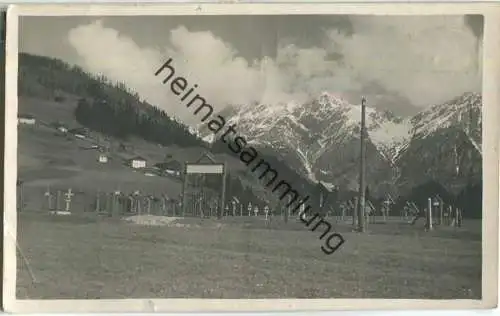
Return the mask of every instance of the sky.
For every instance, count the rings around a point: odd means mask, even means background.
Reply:
[[[270,105],[283,102],[305,102],[325,91],[342,97],[354,104],[359,104],[361,96],[366,96],[368,106],[390,111],[402,116],[412,115],[425,107],[444,102],[465,92],[481,92],[482,20],[480,16],[368,16],[326,15],[303,16],[146,16],[124,17],[21,17],[19,51],[58,58],[72,64],[77,64],[87,71],[104,75],[113,81],[123,82],[147,101],[188,121],[189,115],[179,110],[179,102],[153,73],[171,56],[176,72],[188,79],[190,85],[198,84],[197,92],[217,108],[246,105],[258,102]]]

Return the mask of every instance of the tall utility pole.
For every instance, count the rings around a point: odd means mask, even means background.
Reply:
[[[365,181],[365,151],[366,124],[365,120],[366,112],[366,100],[363,96],[361,106],[361,117],[360,140],[360,165],[359,188],[358,211],[358,232],[365,232],[365,192],[366,188]]]

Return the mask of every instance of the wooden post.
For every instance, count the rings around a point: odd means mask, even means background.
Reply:
[[[166,210],[166,201],[164,196],[162,196],[161,201],[162,205],[161,203],[161,212],[162,216],[166,216],[167,215]]]
[[[442,225],[443,221],[443,217],[444,207],[442,199],[440,202],[439,217],[439,225]]]
[[[44,195],[47,199],[47,206],[49,211],[51,211],[53,207],[52,202],[52,195],[50,191],[50,188],[47,188],[47,190],[44,194]]]
[[[113,197],[112,193],[107,193],[106,198],[106,208],[107,216],[110,217],[112,216],[113,212]]]
[[[265,225],[267,226],[269,225],[269,221],[270,217],[269,214],[270,210],[268,205],[267,204],[264,208],[265,218]]]
[[[127,198],[128,204],[129,208],[128,206],[127,212],[133,214],[135,211],[134,206],[135,208],[134,204],[134,200],[133,197],[129,195]]]
[[[360,167],[359,190],[358,213],[358,232],[365,232],[365,196],[366,192],[365,177],[365,153],[366,121],[365,123],[366,115],[366,100],[363,96],[361,106],[361,119],[360,142]]]
[[[352,225],[356,230],[358,227],[358,220],[357,216],[358,202],[358,198],[356,197],[354,198],[354,202],[351,207],[353,215],[352,220]]]
[[[112,192],[109,197],[110,205],[109,215],[110,217],[114,217],[115,216],[116,200],[116,196],[114,192]]]
[[[151,196],[147,196],[147,214],[150,215],[151,215]]]
[[[113,192],[110,192],[108,198],[108,214],[110,217],[114,216],[114,210],[115,202],[114,204],[115,197]]]
[[[137,196],[136,199],[137,211],[137,215],[141,215],[142,210],[142,206],[141,203],[142,205],[141,201],[142,203],[140,196]]]
[[[98,191],[96,195],[96,199],[95,210],[96,213],[100,213],[100,192]]]
[[[188,163],[186,162],[184,166],[183,181],[182,193],[181,199],[182,217],[186,216],[185,215],[187,203],[187,184],[188,180],[187,167]]]
[[[383,204],[384,204],[383,213],[383,218],[384,224],[387,220],[387,217],[389,213],[390,209],[391,201],[390,195],[388,195],[387,194],[386,199]]]
[[[227,167],[225,161],[223,165],[222,182],[222,189],[220,203],[219,212],[218,210],[217,218],[219,219],[221,218],[221,214],[220,214],[225,208],[225,202],[226,184],[226,172]]]
[[[431,231],[433,229],[432,224],[432,207],[433,207],[432,203],[432,199],[430,198],[428,198],[428,205],[426,215],[426,227],[428,231]]]
[[[444,224],[448,226],[450,226],[451,221],[452,211],[451,212],[452,208],[451,205],[448,205],[448,207],[444,215]]]
[[[463,216],[462,210],[457,208],[458,212],[458,219],[457,223],[458,227],[461,227],[462,226]]]
[[[290,203],[288,207],[285,207],[284,212],[284,223],[288,223],[289,218],[291,210],[291,207],[292,203],[291,205]]]
[[[56,211],[60,211],[61,209],[60,205],[61,203],[61,191],[59,190],[57,190],[56,203]]]

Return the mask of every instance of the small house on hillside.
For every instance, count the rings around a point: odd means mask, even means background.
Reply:
[[[66,133],[68,132],[68,128],[62,123],[59,122],[55,122],[51,124],[52,127],[56,129],[60,132],[65,134]]]
[[[100,155],[99,153],[98,160],[101,163],[107,163],[109,160],[108,156],[105,154],[101,153]]]
[[[174,176],[180,176],[180,175],[182,168],[182,164],[175,160],[171,160],[173,161],[159,163],[155,164],[156,169],[157,168],[163,173]]]
[[[135,169],[145,168],[146,166],[146,159],[142,157],[138,156],[137,156],[128,160],[127,162],[129,166]]]
[[[18,124],[22,124],[33,125],[36,123],[36,120],[34,116],[33,115],[25,114],[20,114],[18,117]]]
[[[68,128],[62,125],[58,127],[57,126],[57,130],[64,134],[68,132]]]
[[[83,128],[74,128],[76,129],[72,129],[68,131],[75,136],[75,137],[84,139],[85,138],[88,136],[88,132],[87,129]]]
[[[67,133],[69,129],[64,125],[60,123],[57,123],[59,124],[55,124],[57,125],[55,126],[58,131],[65,134]]]

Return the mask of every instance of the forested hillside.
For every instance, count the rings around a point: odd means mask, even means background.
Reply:
[[[67,94],[80,97],[75,113],[76,120],[81,124],[93,130],[112,136],[123,138],[130,136],[137,136],[148,141],[165,145],[174,144],[183,147],[203,145],[203,141],[191,134],[185,126],[172,119],[163,111],[141,100],[136,92],[131,91],[122,83],[115,84],[108,81],[105,77],[88,74],[78,67],[69,65],[59,60],[26,54],[19,54],[19,95],[38,97],[63,102]]]

